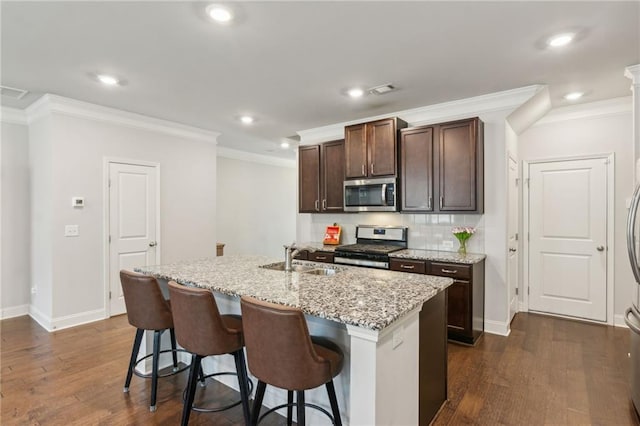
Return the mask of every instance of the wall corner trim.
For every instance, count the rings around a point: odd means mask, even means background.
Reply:
[[[56,331],[84,324],[102,320],[107,318],[105,309],[101,309],[83,312],[62,317],[52,318],[44,314],[32,304],[29,308],[29,315],[44,328],[49,332]]]
[[[301,144],[311,144],[344,138],[344,126],[361,123],[389,117],[399,117],[406,121],[413,126],[465,118],[491,112],[509,109],[515,109],[524,103],[545,87],[544,85],[533,85],[525,87],[482,95],[421,107],[410,109],[382,115],[310,129],[298,131],[297,133],[301,138]]]
[[[45,94],[26,109],[28,124],[54,113],[63,114],[70,116],[100,121],[127,127],[158,132],[182,138],[215,144],[220,133],[161,119],[81,101],[50,94]]]
[[[287,159],[243,151],[225,147],[217,146],[216,151],[217,157],[221,157],[238,160],[274,166],[290,168],[296,168],[297,164],[295,159]]]
[[[25,111],[19,109],[8,107],[2,106],[0,113],[0,121],[4,123],[24,125],[28,125],[27,115]]]
[[[640,64],[635,65],[631,66],[625,68],[624,76],[630,79],[631,79],[633,84],[636,85],[640,85]]]

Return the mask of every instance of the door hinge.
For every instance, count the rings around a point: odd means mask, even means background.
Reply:
[[[525,183],[528,187],[530,182],[530,180],[531,179],[527,178],[525,179]]]
[[[517,178],[515,180],[515,185],[518,186],[519,184],[519,180],[521,179]]]
[[[518,233],[515,233],[515,240],[518,241],[518,237],[519,239],[518,234]]]
[[[113,292],[109,291],[109,298],[111,301],[112,297],[112,293]]]
[[[108,239],[109,245],[111,242],[111,235],[109,235]]]
[[[530,295],[530,287],[528,287],[527,290],[527,294]]]
[[[108,186],[110,189],[111,185],[111,179],[109,179],[108,182]]]
[[[517,286],[515,289],[515,294],[518,295],[519,294],[519,290]]]
[[[527,241],[530,241],[530,235],[531,234],[527,233]]]

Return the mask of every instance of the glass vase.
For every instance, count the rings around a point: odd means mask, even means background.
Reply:
[[[467,252],[466,247],[466,240],[460,239],[459,240],[459,244],[458,253],[462,255],[466,255]]]

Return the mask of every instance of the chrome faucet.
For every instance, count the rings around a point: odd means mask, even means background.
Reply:
[[[284,245],[285,251],[285,264],[284,269],[287,273],[292,271],[292,261],[295,256],[301,251],[305,250],[311,252],[315,252],[316,250],[315,248],[310,246],[302,247],[297,247],[295,242],[292,242],[290,246]]]

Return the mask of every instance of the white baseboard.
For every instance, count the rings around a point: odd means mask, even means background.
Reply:
[[[79,313],[57,318],[52,318],[46,315],[33,305],[30,305],[29,310],[29,315],[44,328],[48,331],[51,332],[72,327],[105,319],[105,310],[101,309]]]
[[[22,305],[0,309],[0,320],[5,319],[17,317],[27,315],[29,314],[29,305],[27,304]]]
[[[615,316],[614,314],[614,324],[612,324],[616,327],[619,327],[628,328],[626,324],[624,319],[624,315],[620,315],[616,314]]]
[[[504,322],[488,320],[485,319],[484,331],[487,333],[504,336],[508,336],[510,333],[510,326],[509,322]]]

